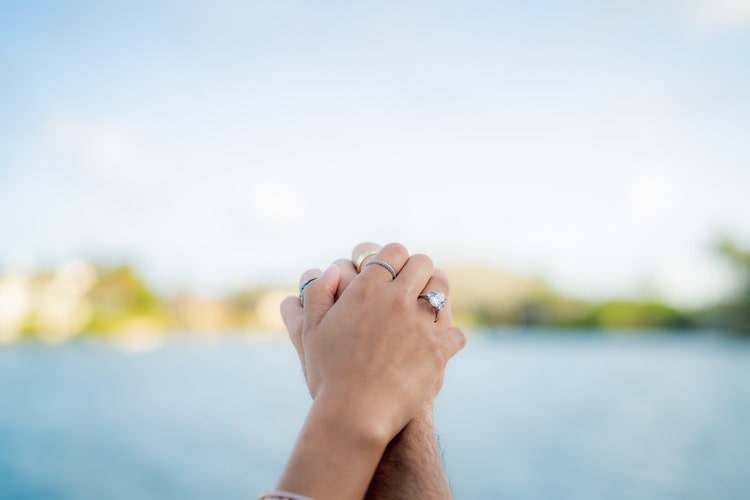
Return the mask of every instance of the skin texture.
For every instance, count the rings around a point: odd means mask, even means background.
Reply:
[[[405,248],[398,244],[386,245],[376,257],[390,263],[400,274],[393,282],[388,271],[377,265],[363,265],[359,276],[353,263],[359,255],[380,247],[373,243],[363,243],[354,248],[352,260],[341,259],[319,279],[310,284],[305,291],[305,308],[301,307],[297,297],[288,297],[282,305],[282,315],[300,360],[314,402],[311,417],[320,406],[319,400],[329,397],[324,380],[350,380],[354,371],[369,381],[356,390],[370,399],[363,419],[376,427],[384,424],[390,441],[385,447],[382,442],[376,455],[357,452],[359,458],[370,457],[358,466],[362,470],[371,468],[366,491],[351,497],[384,498],[450,498],[450,491],[443,471],[432,420],[432,403],[441,385],[446,353],[452,354],[463,346],[465,339],[461,331],[452,327],[449,305],[441,312],[436,323],[434,308],[417,296],[435,288],[448,294],[448,280],[441,271],[433,269],[431,260],[423,255],[408,256]],[[322,352],[333,347],[321,339],[327,334],[315,334],[318,329],[335,332],[329,335],[338,342],[345,340],[359,349],[342,349],[350,353],[349,363],[342,373],[320,364]],[[413,364],[423,355],[424,368],[429,374],[419,382],[433,379],[419,406],[403,406],[404,402],[420,400],[416,393],[425,387],[410,378],[397,380],[405,374],[404,366]],[[394,394],[400,408],[396,411],[382,404],[388,398],[383,389]],[[320,275],[320,271],[312,269],[304,273],[299,281]],[[416,339],[421,348],[432,349],[432,366],[428,354],[412,345]],[[282,479],[281,488],[301,492]],[[346,323],[347,334],[336,333],[336,327]],[[347,324],[342,313],[334,312],[333,304],[347,312]],[[388,378],[388,369],[398,367],[396,377]],[[311,441],[310,434],[303,429],[300,440]],[[370,440],[366,437],[359,447],[367,451]],[[360,428],[350,437],[356,441],[362,436]],[[391,338],[387,332],[390,327],[401,339]],[[339,274],[334,288],[329,274]],[[318,297],[328,295],[327,301],[318,302]],[[398,317],[395,323],[383,320]],[[351,353],[358,353],[364,357],[351,357]],[[327,293],[317,293],[328,286]],[[371,461],[376,456],[376,470]],[[386,362],[379,365],[373,358]],[[411,374],[419,372],[411,366]],[[328,408],[336,406],[328,402]]]
[[[446,499],[452,497],[444,472],[432,419],[432,408],[425,408],[407,424],[405,428],[389,443],[380,461],[364,498],[373,499],[394,500],[419,498],[432,499]]]

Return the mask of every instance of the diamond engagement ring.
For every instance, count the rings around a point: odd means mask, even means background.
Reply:
[[[304,307],[304,291],[307,286],[318,278],[319,277],[313,277],[308,279],[300,286],[299,295],[300,305]]]
[[[418,298],[426,299],[435,310],[435,318],[434,322],[437,322],[438,318],[439,311],[443,309],[447,302],[447,298],[444,293],[438,290],[431,290],[426,293],[428,294],[419,295]]]

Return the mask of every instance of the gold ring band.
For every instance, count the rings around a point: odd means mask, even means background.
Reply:
[[[379,249],[371,249],[363,252],[358,256],[354,262],[355,270],[356,268],[357,273],[361,272],[362,265],[367,258],[376,255],[379,251]]]

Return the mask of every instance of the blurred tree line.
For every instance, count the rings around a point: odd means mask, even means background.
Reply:
[[[296,291],[256,286],[222,297],[201,296],[185,291],[169,297],[159,296],[131,266],[96,267],[82,261],[54,271],[40,273],[25,280],[6,280],[28,296],[26,311],[18,311],[15,323],[0,324],[0,341],[26,337],[39,337],[54,341],[64,339],[82,332],[114,337],[136,332],[258,330],[282,328],[277,305],[283,297]],[[524,326],[544,326],[581,329],[712,329],[750,335],[750,252],[726,238],[716,245],[717,253],[731,269],[736,282],[732,291],[723,299],[696,310],[682,310],[654,300],[629,300],[585,301],[562,295],[551,288],[539,277],[520,276],[500,270],[482,267],[460,266],[445,268],[451,282],[451,305],[456,322],[469,327]]]
[[[740,248],[732,239],[724,238],[716,247],[719,254],[730,267],[735,277],[734,289],[727,298],[714,305],[707,307],[696,315],[701,326],[723,329],[745,335],[750,335],[750,250]]]
[[[504,326],[545,326],[575,329],[610,329],[621,328],[644,329],[688,329],[698,325],[690,313],[656,301],[618,300],[595,302],[576,299],[558,293],[549,287],[542,279],[515,276],[501,271],[479,268],[454,267],[446,270],[451,280],[451,297],[454,315],[457,321],[466,324],[485,327]]]
[[[683,310],[655,300],[611,300],[599,302],[578,300],[556,293],[540,279],[516,276],[496,270],[466,267],[455,267],[447,270],[451,280],[454,313],[458,321],[479,326],[550,326],[567,328],[636,329],[715,329],[750,336],[750,251],[744,250],[728,238],[716,244],[716,252],[730,267],[735,278],[734,289],[727,297],[695,310]]]

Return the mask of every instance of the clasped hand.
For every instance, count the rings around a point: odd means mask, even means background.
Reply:
[[[462,330],[451,326],[450,307],[441,310],[435,322],[435,312],[429,302],[417,298],[433,288],[448,294],[448,281],[443,273],[435,269],[430,258],[423,254],[410,255],[401,244],[388,244],[372,257],[389,263],[398,274],[394,280],[388,270],[378,265],[364,265],[358,274],[351,260],[339,260],[304,289],[304,308],[296,297],[288,297],[282,305],[282,314],[303,367],[310,392],[314,399],[348,416],[347,421],[363,426],[358,430],[386,439],[394,437],[423,406],[430,405],[440,386],[446,362],[466,343]],[[319,274],[318,270],[311,270],[302,275],[302,282]],[[361,244],[353,250],[356,256],[367,244]]]

